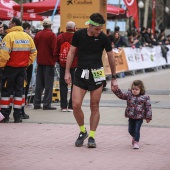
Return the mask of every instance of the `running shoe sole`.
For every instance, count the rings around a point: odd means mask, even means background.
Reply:
[[[88,144],[90,143],[87,144],[88,148],[96,148],[96,144],[94,143]]]

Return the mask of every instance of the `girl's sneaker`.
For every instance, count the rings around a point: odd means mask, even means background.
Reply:
[[[134,141],[133,149],[139,149],[139,142]]]

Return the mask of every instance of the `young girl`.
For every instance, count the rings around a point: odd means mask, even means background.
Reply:
[[[139,149],[140,130],[141,126],[143,122],[143,119],[146,119],[146,122],[149,123],[152,118],[152,112],[151,108],[150,97],[149,96],[145,94],[145,88],[143,82],[140,80],[136,80],[132,82],[131,89],[127,92],[122,92],[119,88],[115,90],[113,88],[112,90],[117,97],[123,100],[127,100],[127,106],[125,112],[125,117],[129,118],[129,122],[128,131],[129,133],[132,137],[132,144],[134,149]]]

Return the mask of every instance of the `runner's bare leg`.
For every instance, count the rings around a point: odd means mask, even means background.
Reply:
[[[100,118],[99,105],[100,100],[103,87],[102,85],[101,87],[95,90],[90,92],[90,107],[91,111],[90,122],[90,130],[92,131],[96,131]]]
[[[79,126],[85,125],[84,124],[84,114],[81,108],[82,106],[83,99],[86,93],[86,90],[80,88],[80,87],[73,85],[72,98],[72,103],[74,116]]]

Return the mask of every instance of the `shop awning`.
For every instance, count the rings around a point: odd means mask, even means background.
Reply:
[[[47,16],[51,16],[53,12],[56,2],[56,0],[46,0],[42,1],[30,3],[27,3],[23,4],[23,6],[24,12],[33,13],[31,12],[36,13]],[[113,5],[109,5],[108,3],[107,8],[107,13],[108,19],[113,19],[126,18],[126,11],[123,9],[119,7]],[[13,8],[15,10],[20,11],[20,5],[14,5]],[[61,13],[59,12],[60,10],[60,4],[57,9],[56,14]]]
[[[8,20],[15,16],[18,17],[20,17],[20,12],[13,10],[12,6],[14,5],[18,5],[17,3],[11,0],[1,0],[0,3],[0,20]],[[46,17],[39,15],[38,15],[34,13],[23,13],[23,18],[22,18],[23,20],[32,21],[42,21],[45,17],[46,19]]]
[[[43,1],[28,3],[24,3],[23,6],[24,12],[33,13],[40,13],[52,10],[54,9],[56,2],[56,0],[47,0]],[[19,11],[20,11],[20,5],[14,5],[13,8],[14,10]],[[59,11],[60,7],[61,6],[58,6],[57,11]]]
[[[118,19],[122,19],[127,18],[126,13],[126,11],[122,8],[112,5],[108,4],[107,7],[107,19],[112,20]]]

